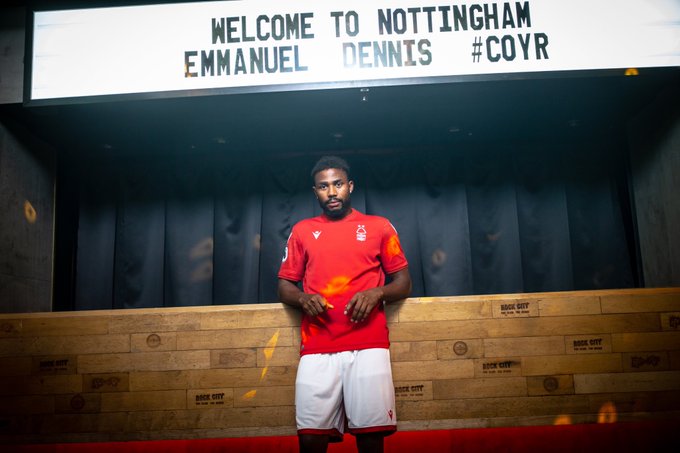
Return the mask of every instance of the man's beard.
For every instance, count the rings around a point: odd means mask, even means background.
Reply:
[[[351,204],[349,199],[344,201],[340,200],[335,201],[340,201],[341,205],[340,209],[333,210],[329,209],[326,204],[321,204],[322,210],[326,216],[332,219],[340,219],[346,216],[348,212],[349,212],[351,208]]]

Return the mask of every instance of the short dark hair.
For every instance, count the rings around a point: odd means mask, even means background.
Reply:
[[[312,182],[314,182],[316,174],[322,171],[330,169],[336,169],[343,170],[346,174],[349,181],[350,178],[350,167],[348,163],[342,158],[335,156],[324,156],[318,160],[312,169],[311,174]]]

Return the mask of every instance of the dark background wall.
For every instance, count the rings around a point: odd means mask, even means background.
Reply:
[[[663,91],[637,116],[630,122],[630,131],[632,180],[635,196],[634,200],[639,234],[640,249],[645,286],[653,287],[680,286],[680,198],[677,193],[680,187],[680,89],[676,86]]]
[[[388,217],[399,232],[409,263],[415,297],[557,291],[631,287],[636,285],[626,224],[630,223],[624,167],[620,162],[622,144],[606,140],[568,146],[548,140],[529,145],[491,142],[456,144],[434,148],[337,151],[349,160],[356,189],[352,196],[353,206],[362,212]],[[318,155],[306,152],[298,156],[262,153],[255,158],[211,151],[177,155],[167,151],[163,159],[135,156],[73,161],[65,181],[75,195],[68,204],[79,200],[74,309],[85,309],[259,303],[276,301],[277,272],[287,237],[296,221],[321,213],[311,191],[309,171]]]
[[[53,152],[49,147],[30,137],[27,132],[7,118],[0,116],[0,312],[50,311],[52,306],[53,222],[55,169]]]
[[[20,103],[23,99],[23,65],[25,34],[25,8],[16,6],[11,7],[5,6],[0,8],[0,104],[15,103]]]
[[[19,118],[0,110],[0,312],[52,311],[53,236],[54,232],[54,194],[56,171],[56,158],[53,148],[36,138],[34,133]],[[22,102],[23,90],[23,65],[25,33],[25,8],[18,6],[0,6],[0,106],[18,105]]]

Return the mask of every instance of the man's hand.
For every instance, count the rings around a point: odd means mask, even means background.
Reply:
[[[380,288],[375,288],[365,291],[356,293],[350,300],[345,307],[344,315],[351,315],[351,321],[356,323],[364,321],[375,307],[382,301],[384,293]]]
[[[280,301],[289,305],[300,308],[303,312],[311,316],[317,316],[329,309],[334,308],[324,297],[318,294],[308,294],[301,291],[298,287],[296,282],[291,281],[284,279],[279,279],[278,286],[278,295]]]
[[[326,299],[322,296],[318,294],[312,294],[302,293],[299,299],[300,305],[303,311],[307,314],[311,316],[317,316],[324,312],[328,309],[334,308],[333,305],[329,304]]]

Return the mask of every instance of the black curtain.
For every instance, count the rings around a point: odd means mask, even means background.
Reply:
[[[527,146],[486,145],[401,151],[339,152],[351,163],[356,189],[352,198],[353,206],[364,212],[388,217],[400,233],[414,283],[413,296],[434,296],[620,288],[635,286],[629,224],[624,167],[620,161],[622,152],[607,145]],[[65,184],[72,184],[78,194],[77,240],[74,310],[276,302],[277,273],[285,242],[294,222],[321,212],[311,191],[309,171],[319,154],[282,155],[268,154],[244,156],[222,151],[157,157],[108,157],[74,165]]]

